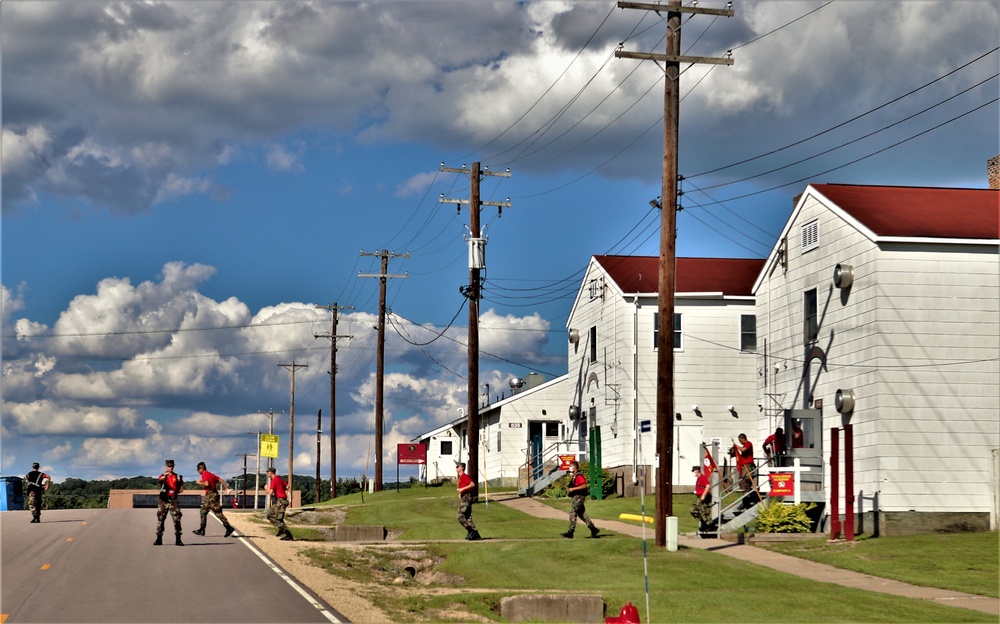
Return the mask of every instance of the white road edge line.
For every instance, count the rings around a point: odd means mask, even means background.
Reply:
[[[274,563],[255,546],[249,541],[245,535],[239,532],[240,541],[257,556],[281,578],[303,597],[331,622],[338,624],[348,624],[337,618],[328,610],[323,605],[318,602],[293,579]]]

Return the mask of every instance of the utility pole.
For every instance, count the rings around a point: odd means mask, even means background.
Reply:
[[[725,9],[700,8],[695,6],[681,6],[680,0],[669,0],[666,5],[647,3],[618,1],[618,8],[653,11],[659,14],[666,9],[667,15],[666,54],[626,52],[620,49],[615,52],[615,57],[657,61],[665,64],[664,109],[664,142],[662,167],[660,255],[658,269],[658,291],[659,329],[657,360],[657,442],[658,469],[656,473],[656,513],[655,536],[657,546],[666,547],[666,518],[673,515],[672,500],[674,429],[674,371],[673,348],[676,253],[676,220],[678,189],[679,84],[681,63],[706,63],[732,65],[732,58],[687,57],[680,54],[681,26],[681,13],[733,16],[731,1]]]
[[[242,500],[241,506],[245,509],[246,507],[247,479],[247,458],[250,456],[254,456],[257,454],[245,452],[243,453],[236,453],[235,455],[243,458],[243,477]]]
[[[294,360],[291,364],[278,364],[278,366],[291,370],[290,410],[289,451],[288,485],[289,505],[293,501],[292,494],[294,447],[294,428],[295,406],[295,372],[297,368],[307,368],[308,364],[296,364]]]
[[[339,310],[354,309],[353,307],[340,307],[336,302],[328,306],[315,306],[319,308],[327,309],[332,312],[332,326],[329,334],[315,334],[313,338],[329,338],[331,342],[330,395],[330,459],[331,467],[330,500],[334,499],[336,495],[336,427],[335,423],[336,411],[336,380],[337,366],[336,362],[337,346],[337,338],[353,338],[348,335],[343,336],[337,335],[338,315]]]
[[[320,501],[320,492],[321,494],[320,481],[321,476],[320,472],[321,452],[321,417],[322,409],[320,408],[317,415],[316,442],[316,452],[317,450],[315,485],[315,491],[314,504],[318,504]]]
[[[482,235],[480,223],[480,212],[483,205],[498,207],[498,216],[502,214],[502,208],[511,206],[509,198],[503,202],[482,202],[480,198],[480,181],[485,176],[511,177],[509,169],[503,172],[492,172],[485,168],[481,168],[480,162],[473,162],[471,170],[464,166],[460,169],[440,167],[440,172],[463,173],[470,177],[470,198],[466,200],[447,199],[442,195],[439,203],[456,203],[460,213],[462,204],[468,204],[470,216],[469,259],[469,286],[459,288],[469,301],[468,369],[468,460],[466,472],[474,483],[478,483],[479,413],[479,303],[481,287],[481,270],[485,268],[485,252],[486,240]]]
[[[391,275],[387,273],[389,258],[409,258],[409,253],[403,254],[392,253],[384,249],[376,253],[367,253],[362,250],[360,256],[376,256],[381,258],[381,270],[379,274],[365,274],[359,273],[359,277],[377,277],[380,281],[380,297],[379,302],[377,360],[376,382],[375,417],[375,460],[374,491],[382,491],[383,459],[382,455],[384,414],[384,361],[385,339],[386,289],[387,278],[408,278],[408,273],[401,275]]]

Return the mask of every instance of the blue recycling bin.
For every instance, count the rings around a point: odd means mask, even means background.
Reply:
[[[23,478],[15,476],[0,477],[0,511],[20,510],[24,510]]]

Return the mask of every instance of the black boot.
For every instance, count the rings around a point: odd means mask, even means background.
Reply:
[[[479,534],[478,530],[472,530],[472,531],[467,538],[468,540],[473,541],[477,541],[482,539],[481,535]]]
[[[235,529],[231,525],[226,527],[226,531],[224,537],[230,537],[234,531]]]
[[[281,541],[294,541],[294,539],[291,533],[286,529],[282,538],[281,536]]]
[[[600,531],[596,526],[592,525],[589,527],[590,533],[591,533],[589,537],[592,538],[597,538]]]
[[[566,532],[562,533],[561,534],[562,537],[572,539],[574,536],[574,529],[570,529]]]
[[[155,541],[154,540],[154,545],[158,545],[156,546],[162,545],[162,537],[161,535],[157,535]]]
[[[204,536],[205,532],[204,528],[200,528],[200,529],[192,531],[192,533],[200,536]]]
[[[181,539],[181,536],[178,534],[175,539],[175,545],[178,546],[184,546],[184,545]]]

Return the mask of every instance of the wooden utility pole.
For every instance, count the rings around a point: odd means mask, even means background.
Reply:
[[[443,162],[439,171],[468,174],[470,178],[470,200],[446,199],[442,194],[440,203],[457,203],[459,212],[462,204],[468,204],[470,213],[469,262],[470,277],[468,286],[460,289],[469,301],[468,358],[468,459],[466,471],[472,481],[478,484],[479,415],[478,411],[479,401],[479,304],[481,285],[481,271],[485,266],[485,250],[486,240],[482,235],[480,221],[481,206],[498,206],[498,214],[502,214],[502,208],[511,206],[509,198],[503,202],[483,202],[480,198],[480,181],[485,176],[511,177],[509,169],[503,172],[492,172],[481,167],[479,162],[473,162],[471,170],[464,167],[460,169],[445,168]]]
[[[294,448],[294,429],[295,407],[295,371],[299,368],[307,368],[308,364],[298,364],[294,361],[290,364],[278,364],[278,366],[291,370],[290,412],[289,449],[288,487],[289,499],[289,505],[292,501],[292,493]]]
[[[336,425],[335,421],[336,413],[336,380],[337,366],[336,362],[337,346],[337,339],[342,338],[352,339],[351,335],[337,336],[338,314],[339,310],[354,309],[353,307],[342,307],[335,303],[328,306],[317,306],[315,307],[331,310],[332,314],[332,325],[330,334],[314,334],[314,338],[327,338],[331,339],[330,397],[330,461],[331,465],[330,500],[336,498]]]
[[[673,349],[675,278],[676,260],[676,219],[678,188],[679,79],[681,63],[709,63],[732,65],[732,58],[685,57],[680,55],[681,13],[732,16],[731,3],[724,9],[682,7],[679,0],[670,0],[666,5],[658,4],[618,1],[618,8],[637,9],[667,13],[666,54],[638,53],[616,50],[615,57],[659,61],[665,64],[664,111],[664,142],[662,167],[660,255],[658,269],[658,308],[659,312],[657,356],[657,411],[656,416],[658,469],[656,473],[656,516],[655,531],[656,545],[666,547],[666,518],[673,515],[672,500],[674,429],[674,372]]]
[[[317,415],[316,444],[316,467],[314,504],[318,504],[320,501],[321,490],[320,483],[321,475],[320,471],[321,455],[321,417],[322,409],[320,408]]]
[[[375,415],[375,460],[374,491],[382,491],[383,459],[382,455],[384,415],[384,361],[385,339],[386,289],[387,278],[408,278],[408,274],[398,275],[391,275],[387,273],[389,259],[398,257],[409,258],[409,253],[403,254],[395,254],[384,249],[376,253],[361,252],[360,256],[376,256],[381,258],[381,270],[379,274],[365,274],[359,273],[359,277],[377,277],[380,281],[379,313],[377,330],[378,334],[376,382]]]

